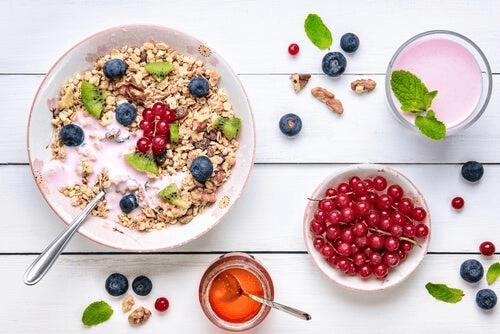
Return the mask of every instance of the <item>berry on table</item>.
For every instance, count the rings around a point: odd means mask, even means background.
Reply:
[[[462,264],[460,268],[460,274],[462,278],[466,281],[471,283],[475,283],[481,280],[482,276],[483,278],[484,271],[483,267],[480,262],[474,259],[469,259],[462,263]]]
[[[73,124],[69,124],[64,126],[63,126],[60,131],[60,138],[64,145],[69,146],[78,146],[83,143],[84,139],[84,132],[82,128],[77,125]]]
[[[335,77],[341,75],[345,71],[347,63],[346,59],[342,53],[336,52],[330,52],[325,55],[322,61],[322,70],[326,75]]]
[[[302,122],[299,116],[296,115],[292,113],[290,113],[283,116],[282,116],[279,122],[279,127],[282,133],[288,136],[294,136],[298,134],[301,130],[302,126]]]
[[[131,124],[136,118],[137,114],[137,110],[136,109],[132,104],[128,103],[122,103],[116,108],[115,113],[116,120],[122,125],[126,126]]]
[[[108,293],[113,296],[118,296],[122,295],[127,292],[129,286],[128,279],[123,275],[119,273],[113,273],[106,279],[105,284],[105,288]]]
[[[190,82],[188,86],[188,88],[191,94],[196,97],[203,97],[207,95],[209,91],[209,82],[204,78],[200,76],[198,76],[193,78]]]
[[[459,210],[463,208],[464,206],[464,199],[461,197],[456,197],[452,199],[451,204],[454,209]]]
[[[121,198],[119,204],[120,208],[123,212],[128,214],[138,207],[138,203],[136,195],[132,193],[126,195]]]
[[[155,309],[160,312],[164,312],[168,309],[169,305],[169,304],[168,300],[164,297],[159,297],[155,302]]]
[[[195,158],[191,164],[190,169],[190,171],[192,175],[198,182],[203,183],[210,178],[213,172],[213,165],[211,161],[208,157],[204,156],[200,156],[196,158]]]
[[[479,307],[485,310],[489,310],[496,306],[497,301],[497,297],[494,291],[490,289],[482,289],[477,292],[476,297],[476,302]]]
[[[484,173],[484,169],[482,164],[478,162],[474,161],[468,161],[462,166],[461,171],[462,176],[468,181],[472,182],[476,182],[480,180],[482,177]]]
[[[299,44],[293,43],[289,45],[288,49],[288,53],[293,56],[297,55],[299,53],[300,49],[298,45]]]
[[[494,254],[495,252],[495,247],[493,243],[489,241],[484,241],[486,242],[481,243],[479,249],[481,254],[485,256],[490,256]]]
[[[151,291],[153,286],[151,281],[148,277],[144,276],[138,276],[133,280],[132,284],[132,288],[133,290],[137,295],[144,296],[148,295]]]
[[[341,37],[340,44],[341,47],[345,52],[350,53],[354,52],[358,49],[359,45],[359,39],[355,34],[351,33],[346,33]]]
[[[113,80],[118,78],[124,75],[126,71],[127,67],[127,66],[123,60],[119,59],[115,58],[117,59],[112,59],[106,62],[103,67],[103,72],[106,77]]]

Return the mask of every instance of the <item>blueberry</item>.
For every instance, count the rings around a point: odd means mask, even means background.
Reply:
[[[336,52],[330,52],[325,55],[322,61],[322,68],[324,73],[329,76],[338,76],[344,72],[346,67],[347,61],[343,54]]]
[[[127,67],[127,66],[123,60],[119,59],[111,59],[104,64],[103,69],[104,74],[107,78],[111,79],[115,79],[120,77],[124,75],[126,71]]]
[[[481,179],[484,173],[484,169],[482,164],[478,162],[474,161],[468,161],[462,166],[461,173],[463,177],[467,180],[471,182],[476,182]]]
[[[354,52],[358,49],[359,45],[359,39],[355,34],[351,33],[347,33],[342,36],[340,43],[341,49],[348,53],[350,53]]]
[[[137,295],[144,296],[148,295],[151,292],[152,288],[152,283],[150,279],[148,277],[144,276],[138,276],[133,280],[132,284],[132,288],[133,290]]]
[[[108,293],[113,296],[118,296],[122,295],[127,292],[129,285],[128,280],[124,275],[117,273],[112,273],[106,280],[105,284],[105,288]]]
[[[480,262],[474,259],[469,259],[462,263],[462,264],[460,268],[460,274],[462,278],[466,281],[471,283],[475,283],[481,280],[482,276],[483,278],[484,271],[483,267]]]
[[[497,301],[497,297],[494,291],[490,289],[482,289],[477,292],[476,297],[476,302],[479,307],[486,310],[490,310],[491,309],[496,305]]]
[[[209,88],[209,84],[207,80],[205,78],[198,76],[199,77],[194,77],[190,82],[188,88],[192,95],[196,97],[203,97],[208,94]]]
[[[64,145],[69,146],[77,146],[83,143],[84,139],[84,131],[78,126],[74,124],[69,124],[64,126],[63,126],[61,130],[60,131],[60,137]]]
[[[122,197],[119,203],[119,205],[122,211],[127,214],[134,210],[134,209],[138,207],[138,203],[137,198],[134,194],[130,193]]]
[[[283,116],[282,116],[279,122],[279,127],[282,133],[288,136],[294,136],[300,132],[302,127],[302,122],[299,116],[298,116],[294,114],[290,113]]]
[[[199,182],[203,183],[207,180],[209,179],[212,174],[213,170],[213,165],[211,161],[208,157],[204,156],[200,156],[196,158],[195,158],[191,164],[190,169],[190,171],[193,177]]]
[[[116,120],[121,124],[125,126],[129,125],[135,120],[137,115],[137,111],[136,109],[132,104],[128,103],[122,103],[116,108],[115,113]]]

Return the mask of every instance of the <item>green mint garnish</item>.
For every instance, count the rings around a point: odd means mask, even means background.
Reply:
[[[492,264],[489,268],[486,275],[486,279],[488,284],[489,285],[493,284],[497,279],[500,274],[500,263],[496,262],[497,263]]]
[[[113,315],[113,311],[109,304],[104,301],[96,301],[87,306],[82,316],[82,323],[88,327],[97,325],[106,321]]]
[[[403,70],[396,70],[391,75],[391,89],[398,100],[401,104],[401,111],[410,112],[418,115],[415,120],[415,124],[423,134],[432,139],[437,140],[443,139],[446,135],[446,128],[445,124],[437,119],[434,112],[430,109],[433,100],[439,92],[435,90],[430,92],[424,83],[416,76],[410,72]]]
[[[464,293],[461,289],[451,288],[443,284],[436,284],[429,282],[425,286],[430,295],[438,300],[450,303],[456,303],[462,300]]]
[[[327,49],[331,46],[332,42],[332,36],[330,30],[325,25],[321,19],[317,14],[309,14],[305,21],[304,27],[307,35],[313,44],[317,46],[321,50]]]
[[[443,139],[446,135],[446,127],[444,123],[440,121],[435,117],[435,113],[430,109],[425,116],[417,116],[415,120],[415,124],[423,134],[430,138],[434,140],[439,140]]]

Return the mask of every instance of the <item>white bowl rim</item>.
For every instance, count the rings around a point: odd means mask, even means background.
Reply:
[[[39,85],[35,94],[30,108],[27,125],[26,145],[30,169],[36,185],[40,193],[52,211],[65,225],[71,224],[63,218],[47,198],[39,183],[37,181],[30,150],[30,132],[32,116],[37,99],[45,83],[56,68],[69,53],[83,44],[99,36],[107,34],[117,30],[121,30],[131,28],[142,28],[153,27],[168,30],[178,34],[183,34],[198,41],[204,45],[209,45],[199,39],[189,34],[176,29],[161,25],[155,24],[146,24],[139,23],[135,24],[129,24],[114,26],[95,33],[88,36],[71,47],[63,54],[59,58],[51,67]],[[201,230],[195,235],[188,239],[178,243],[164,247],[159,247],[141,250],[137,249],[132,249],[102,242],[94,239],[79,229],[78,233],[87,239],[98,244],[118,250],[136,252],[157,252],[181,246],[202,236],[218,224],[231,210],[244,189],[245,189],[254,167],[255,157],[256,134],[254,113],[247,93],[241,81],[236,73],[224,58],[218,53],[219,59],[227,68],[233,76],[240,87],[244,95],[252,121],[251,127],[253,134],[251,140],[253,148],[249,170],[241,187],[237,195],[233,197],[229,205],[223,214],[205,229]]]

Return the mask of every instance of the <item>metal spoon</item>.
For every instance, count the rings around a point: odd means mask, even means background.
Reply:
[[[105,191],[103,189],[87,206],[62,233],[59,234],[56,238],[35,260],[27,269],[24,276],[24,283],[28,285],[33,285],[39,282],[52,266],[55,262],[69,241],[94,208],[105,195]]]
[[[237,277],[231,273],[225,272],[226,278],[228,283],[229,283],[227,287],[228,295],[221,298],[227,301],[232,301],[243,295],[255,301],[268,306],[272,308],[280,310],[299,318],[305,320],[311,320],[311,316],[307,313],[297,309],[275,302],[246,292],[242,287],[241,283]]]

